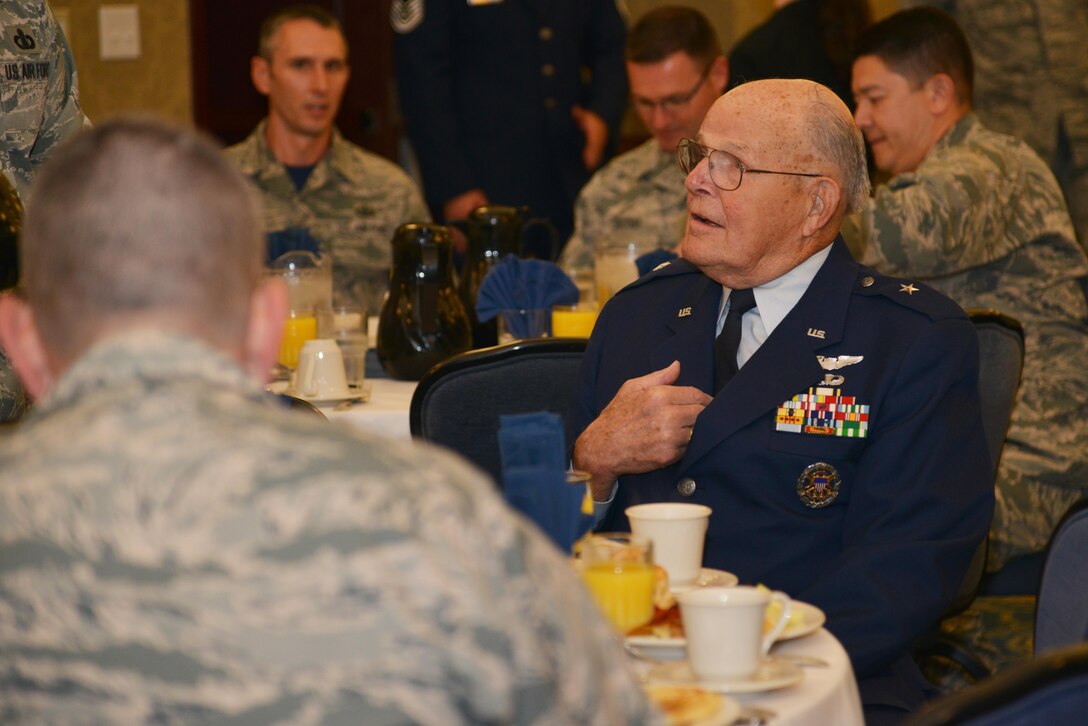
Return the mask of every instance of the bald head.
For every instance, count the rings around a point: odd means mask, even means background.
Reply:
[[[729,287],[754,287],[776,279],[832,243],[848,210],[860,207],[869,189],[862,139],[845,104],[828,88],[806,80],[777,80],[754,81],[737,87],[716,101],[700,126],[698,151],[681,156],[682,167],[687,169],[688,220],[682,246],[683,256],[712,278]]]
[[[748,114],[769,132],[770,145],[801,163],[819,166],[841,186],[845,213],[856,211],[863,206],[870,190],[863,138],[854,121],[850,110],[835,93],[821,84],[802,79],[769,79],[746,83],[736,87],[722,97],[717,104],[736,113]]]

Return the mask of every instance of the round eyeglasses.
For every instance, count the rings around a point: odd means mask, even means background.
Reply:
[[[775,174],[810,177],[827,176],[824,174],[747,168],[737,157],[728,152],[707,147],[689,138],[683,138],[677,145],[677,158],[681,171],[688,176],[704,158],[709,158],[710,177],[714,184],[724,191],[733,191],[739,187],[745,173]]]

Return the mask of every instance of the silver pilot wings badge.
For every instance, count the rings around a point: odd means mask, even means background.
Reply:
[[[835,357],[828,357],[818,355],[817,360],[822,368],[826,371],[834,371],[859,363],[864,360],[864,356],[852,355],[843,355]],[[837,375],[830,373],[824,375],[822,385],[836,386],[841,385],[846,379],[841,375]]]

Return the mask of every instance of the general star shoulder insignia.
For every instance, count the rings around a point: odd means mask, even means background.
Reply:
[[[652,271],[657,271],[670,265],[670,261],[666,261],[661,263],[654,267]]]
[[[906,284],[900,284],[900,292],[904,292],[910,295],[912,295],[920,290],[917,288],[911,282]]]

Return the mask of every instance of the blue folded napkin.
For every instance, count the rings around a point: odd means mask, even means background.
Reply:
[[[307,227],[290,227],[267,233],[266,238],[266,264],[269,264],[285,253],[295,251],[309,251],[321,255],[320,244],[310,233]]]
[[[549,309],[555,305],[572,305],[577,303],[579,296],[578,289],[570,278],[554,263],[542,260],[523,259],[509,253],[490,270],[481,283],[477,297],[476,310],[479,321],[486,322],[505,310]],[[527,332],[515,329],[510,331],[515,337],[530,337]]]
[[[659,248],[650,252],[643,254],[636,259],[635,263],[640,277],[651,271],[661,264],[672,260],[677,259],[678,255],[674,252]]]
[[[504,415],[500,417],[499,439],[504,493],[509,504],[532,520],[564,553],[570,553],[574,542],[591,527],[592,517],[582,513],[582,505],[586,494],[584,486],[567,484],[566,451],[562,418],[555,414],[542,412],[526,414]]]

